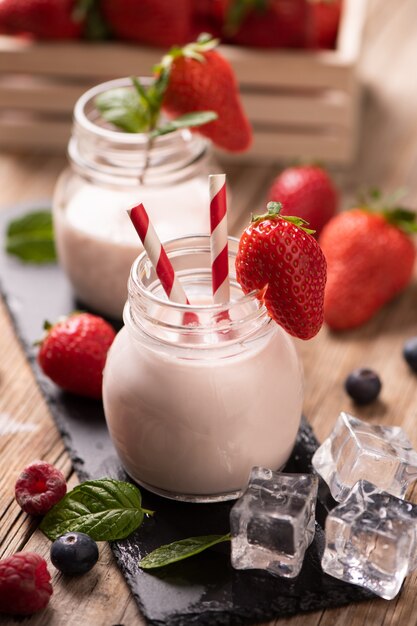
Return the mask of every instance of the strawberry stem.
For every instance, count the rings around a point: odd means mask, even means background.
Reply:
[[[382,216],[386,221],[409,235],[417,233],[417,216],[415,212],[411,210],[398,205],[398,201],[405,195],[405,189],[399,189],[391,194],[384,196],[379,189],[369,189],[368,193],[361,193],[360,200],[362,210],[378,214]]]
[[[253,223],[257,223],[267,219],[282,219],[295,225],[308,234],[313,234],[317,231],[307,228],[308,222],[302,218],[295,216],[286,216],[281,214],[283,207],[282,203],[278,202],[269,202],[267,205],[268,212],[257,216],[252,216],[251,221]]]

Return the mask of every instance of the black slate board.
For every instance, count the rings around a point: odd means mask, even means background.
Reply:
[[[145,507],[156,511],[154,518],[146,520],[142,527],[127,539],[113,544],[113,552],[147,622],[156,626],[189,626],[253,624],[257,622],[322,608],[339,606],[373,597],[368,592],[325,575],[320,566],[324,537],[322,525],[327,511],[332,504],[322,483],[317,511],[316,536],[307,552],[301,574],[294,580],[279,579],[259,570],[234,571],[230,565],[229,544],[223,544],[192,559],[174,564],[151,575],[136,566],[139,559],[159,545],[190,536],[228,532],[230,503],[199,505],[169,501],[142,490]],[[37,366],[33,342],[39,339],[44,319],[54,320],[80,306],[73,299],[71,288],[61,269],[57,265],[41,266],[25,265],[4,253],[2,244],[0,254],[0,280],[4,297],[19,337],[71,457],[74,468],[81,480],[106,476],[127,480],[109,437],[100,403],[79,398],[61,392],[44,376]],[[318,445],[310,426],[303,420],[294,450],[286,470],[292,472],[309,472],[311,457]],[[20,206],[0,214],[0,228],[3,242],[6,225],[10,219],[49,204]]]

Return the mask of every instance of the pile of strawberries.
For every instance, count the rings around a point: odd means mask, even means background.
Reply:
[[[343,0],[175,0],[91,0],[1,0],[0,5],[0,33],[13,34],[29,34],[39,39],[109,38],[156,46],[169,47],[173,45],[181,45],[196,38],[200,32],[208,32],[229,43],[249,46],[273,48],[330,48],[335,45]]]

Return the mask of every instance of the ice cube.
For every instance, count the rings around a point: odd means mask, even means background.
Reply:
[[[399,497],[404,497],[409,484],[417,479],[417,454],[403,430],[399,427],[388,427],[368,424],[349,414],[342,412],[339,416],[332,432],[315,453],[312,459],[312,463],[315,470],[327,483],[334,499],[341,502],[346,498],[350,490],[357,481],[363,479],[373,483],[382,490]]]
[[[297,576],[302,566],[305,551],[313,539],[315,530],[315,510],[318,482],[317,477],[309,474],[287,474],[260,467],[254,467],[251,472],[247,489],[231,509],[230,520],[232,539],[232,566],[238,569],[265,569],[276,575],[291,578]]]
[[[363,587],[386,599],[393,599],[399,591],[406,575],[417,568],[417,506],[384,492],[368,481],[359,481],[353,488],[344,502],[333,509],[327,518],[325,529],[326,544],[322,560],[322,566],[324,571],[334,577]]]

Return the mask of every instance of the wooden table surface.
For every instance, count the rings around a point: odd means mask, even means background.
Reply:
[[[417,334],[417,280],[408,290],[378,314],[374,320],[359,330],[333,335],[325,327],[313,341],[298,344],[304,365],[306,382],[305,411],[321,441],[329,433],[339,412],[347,410],[374,423],[403,426],[413,443],[417,447],[417,377],[408,370],[401,356],[403,340]],[[406,203],[417,209],[417,39],[415,32],[417,21],[417,1],[370,0],[360,70],[365,89],[359,154],[353,167],[346,171],[334,172],[343,193],[343,206],[348,208],[358,187],[376,185],[388,192],[403,186],[407,188]],[[36,458],[46,459],[63,470],[72,486],[77,482],[66,451],[14,333],[4,304],[0,302],[0,520],[0,558],[5,557],[19,550],[34,550],[49,558],[49,542],[37,528],[37,524],[20,510],[13,497],[15,479],[23,467]],[[144,624],[107,545],[102,544],[100,561],[89,574],[68,582],[50,565],[54,592],[48,609],[26,620],[27,626],[67,626],[83,624],[88,626],[139,625]],[[399,596],[391,601],[376,600],[271,622],[283,626],[326,626],[393,625],[408,626],[417,624],[417,573],[408,577]],[[65,157],[32,155],[0,154],[0,205],[5,208],[13,204],[50,197],[58,174],[65,165]],[[268,184],[278,169],[277,165],[268,167],[238,167],[225,164],[234,197],[231,220],[233,233],[238,233],[252,211],[259,207]],[[362,365],[370,366],[380,373],[383,383],[381,400],[366,408],[354,408],[343,391],[343,381],[349,370]],[[0,617],[0,624],[15,624],[15,620]],[[417,495],[409,495],[416,501]]]

